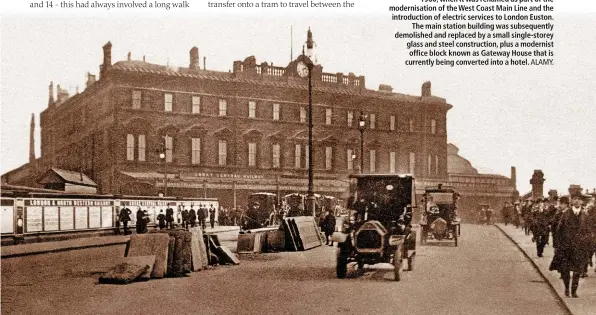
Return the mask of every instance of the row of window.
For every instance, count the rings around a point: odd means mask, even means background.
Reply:
[[[146,148],[145,135],[139,135],[127,134],[127,161],[146,161]],[[296,169],[307,168],[309,163],[308,145],[304,145],[296,144],[294,150],[294,166]],[[191,138],[191,164],[197,165],[201,164],[201,138]],[[227,140],[218,140],[218,166],[226,166],[228,162],[228,155]],[[273,143],[271,148],[272,154],[272,168],[281,168],[281,145],[278,143]],[[165,151],[162,156],[168,164],[172,162],[173,146],[173,137],[164,135]],[[248,154],[247,159],[249,167],[256,167],[257,155],[257,142],[248,142]],[[438,155],[434,155],[434,159],[429,153],[427,164],[427,175],[433,175],[433,161],[434,163],[434,175],[438,175],[439,165],[439,160]],[[325,169],[330,170],[334,168],[333,161],[333,147],[325,146]],[[369,172],[377,172],[377,151],[372,148],[369,152]],[[354,163],[356,156],[354,149],[346,149],[347,170],[354,170]],[[389,153],[389,173],[397,173],[397,156],[394,150]],[[414,174],[416,161],[416,154],[412,152],[409,155],[409,173]]]
[[[483,177],[453,177],[452,180],[459,183],[463,183],[482,184],[490,184],[505,185],[511,182],[507,179],[481,178]]]
[[[201,114],[201,96],[191,96],[191,113],[196,114]],[[132,93],[132,109],[140,109],[142,97],[141,91],[135,89]],[[164,93],[164,112],[172,112],[173,108],[173,95],[169,93]],[[219,107],[218,116],[227,116],[228,112],[227,103],[226,99],[219,99]],[[248,101],[248,118],[256,118],[257,106],[256,101]],[[274,103],[272,106],[272,118],[275,122],[280,120],[280,104]],[[325,108],[325,125],[333,125],[333,110],[330,108]],[[368,120],[367,123],[369,129],[376,129],[376,115],[372,113],[367,115]],[[347,127],[354,127],[354,111],[347,111]],[[300,109],[300,122],[305,123],[307,119],[307,113],[306,109],[303,105]],[[391,114],[389,130],[393,131],[396,130],[396,116]],[[432,119],[431,122],[431,133],[436,134],[436,120]],[[414,133],[414,119],[409,119],[409,131]],[[359,116],[356,120],[360,120]]]

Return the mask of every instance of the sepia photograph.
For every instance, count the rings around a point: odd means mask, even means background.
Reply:
[[[596,125],[596,65],[591,58],[596,47],[594,8],[577,1],[556,7],[553,20],[520,22],[549,24],[554,56],[545,64],[461,65],[432,58],[428,65],[412,63],[413,40],[397,34],[412,32],[414,22],[393,20],[387,1],[367,7],[363,0],[337,11],[313,4],[308,8],[226,10],[195,1],[184,2],[193,9],[183,14],[177,5],[158,14],[150,9],[122,7],[108,1],[98,1],[116,7],[91,11],[41,8],[3,14],[0,20],[1,83],[1,313],[6,314],[561,314],[596,314]],[[481,56],[507,57],[502,46]],[[491,39],[496,48],[502,39]]]

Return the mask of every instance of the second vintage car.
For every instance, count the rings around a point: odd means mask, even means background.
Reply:
[[[427,187],[424,194],[422,214],[420,222],[421,232],[421,244],[425,244],[429,238],[434,239],[439,241],[444,240],[450,240],[454,241],[455,246],[458,246],[458,238],[460,234],[460,220],[457,214],[457,202],[459,195],[453,188],[443,188],[441,184],[437,187]]]

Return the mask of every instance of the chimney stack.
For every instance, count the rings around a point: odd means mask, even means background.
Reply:
[[[110,41],[103,46],[103,53],[104,57],[103,58],[103,63],[100,68],[100,79],[104,77],[106,71],[110,68],[112,64],[111,51],[112,45]]]
[[[514,187],[516,188],[517,186],[516,169],[516,167],[512,166],[511,165],[510,178],[511,182]]]
[[[203,60],[203,70],[207,70],[206,67],[206,58],[204,55]]]
[[[87,75],[86,88],[87,88],[96,82],[96,76],[88,72]]]
[[[421,95],[423,97],[429,97],[432,95],[431,92],[431,82],[429,81],[427,81],[422,84]]]
[[[56,104],[58,104],[58,105],[64,102],[69,98],[69,94],[68,90],[60,88],[60,85],[57,85],[57,99]]]
[[[534,200],[543,198],[543,185],[545,180],[544,175],[544,173],[540,170],[535,170],[532,177],[530,181],[530,183],[532,186],[532,196]]]
[[[384,84],[380,84],[378,90],[378,91],[385,92],[392,92],[393,90],[392,86],[390,85]]]
[[[61,91],[60,84],[58,84],[57,87],[56,100],[56,104],[60,104],[62,100],[61,95]]]
[[[200,68],[199,65],[199,51],[197,47],[195,45],[190,51],[190,60],[189,69],[192,69],[197,70]]]
[[[29,163],[32,164],[35,162],[35,144],[34,146],[35,141],[34,139],[35,125],[34,114],[32,114],[31,118],[30,127],[30,131],[29,156]]]
[[[131,52],[128,52],[127,56],[127,60],[130,61],[131,61]]]
[[[48,106],[51,106],[55,104],[53,86],[53,82],[52,80],[49,86],[49,95]]]

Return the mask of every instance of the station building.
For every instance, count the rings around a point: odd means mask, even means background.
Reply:
[[[112,43],[103,45],[103,61],[98,78],[89,73],[85,90],[72,96],[58,86],[55,94],[53,82],[49,87],[48,106],[40,115],[41,139],[41,158],[31,154],[29,163],[2,176],[2,183],[40,187],[39,180],[51,167],[83,173],[96,183],[98,194],[157,195],[220,198],[220,205],[244,207],[249,193],[265,191],[281,194],[306,191],[308,167],[308,78],[298,75],[298,58],[283,66],[274,66],[250,56],[233,62],[231,71],[211,71],[200,65],[199,48],[190,48],[188,67],[177,68],[130,59],[112,62]],[[451,184],[469,190],[462,195],[485,195],[499,201],[509,197],[515,189],[510,178],[488,175],[490,183],[481,182],[482,174],[449,173],[446,119],[451,105],[443,98],[432,95],[430,82],[422,83],[420,96],[394,93],[391,86],[382,84],[377,90],[367,89],[363,75],[324,72],[322,65],[315,65],[312,74],[314,191],[319,194],[347,198],[348,175],[354,173],[409,173],[415,176],[419,194],[426,185]],[[361,133],[358,126],[362,111],[366,129]],[[31,149],[33,153],[33,129],[35,125],[32,118]]]

